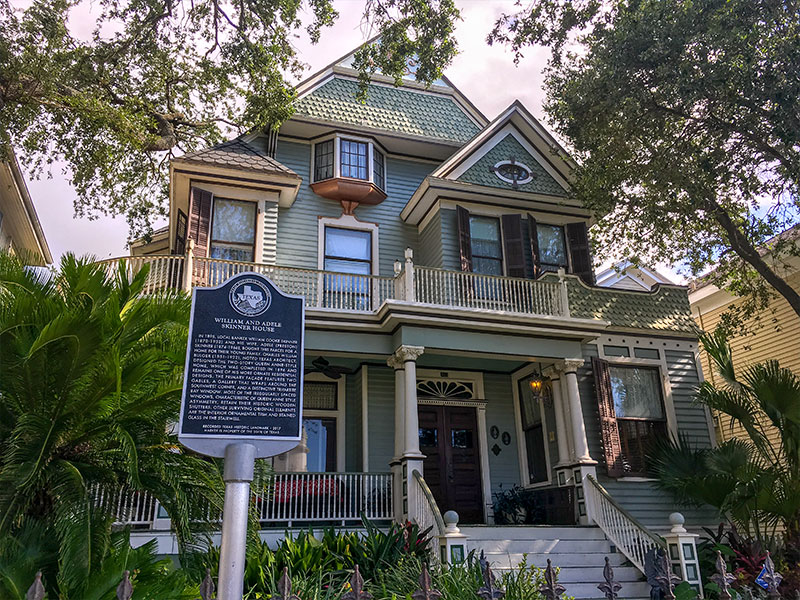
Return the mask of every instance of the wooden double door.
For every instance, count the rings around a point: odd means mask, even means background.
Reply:
[[[425,479],[442,513],[448,510],[455,510],[459,515],[461,523],[475,524],[484,522],[483,497],[476,409],[471,407],[429,405],[418,408],[420,450],[426,457],[423,464]]]

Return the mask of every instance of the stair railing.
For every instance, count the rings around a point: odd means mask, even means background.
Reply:
[[[431,536],[434,537],[445,535],[445,524],[440,511],[431,491],[420,472],[415,469],[413,475],[416,484],[412,486],[410,508],[412,511],[409,516],[412,521],[416,522],[422,532],[423,531],[432,527]]]
[[[589,475],[585,478],[589,484],[584,486],[590,505],[590,516],[608,538],[631,563],[644,574],[646,554],[654,548],[666,549],[666,542],[660,537],[651,531],[617,503],[604,487],[593,478],[593,476]]]

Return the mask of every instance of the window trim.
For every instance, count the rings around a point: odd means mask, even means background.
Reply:
[[[316,183],[338,178],[371,183],[378,189],[385,192],[387,176],[388,154],[384,147],[372,138],[335,132],[315,140],[311,144],[310,183]],[[367,144],[367,178],[361,179],[342,175],[341,154],[341,140]],[[316,152],[317,146],[328,141],[333,141],[333,173],[331,177],[320,179],[316,179]],[[374,175],[374,153],[376,149],[383,157],[383,176],[384,182],[383,186],[377,185]]]
[[[674,404],[671,381],[669,377],[669,368],[666,358],[666,349],[670,349],[667,344],[655,346],[659,351],[659,359],[648,359],[635,357],[633,354],[636,347],[652,347],[639,342],[650,341],[650,338],[637,338],[630,336],[603,336],[595,342],[598,350],[598,357],[608,362],[610,366],[631,366],[654,367],[658,369],[661,385],[661,396],[665,412],[668,434],[677,439],[678,434],[677,419]],[[603,345],[628,346],[632,357],[606,356]],[[617,481],[652,481],[652,478],[635,475],[622,475]],[[691,348],[687,342],[687,351],[697,352],[697,348]],[[715,437],[710,435],[710,442],[715,445]],[[698,370],[698,375],[702,378],[702,372]]]
[[[514,421],[517,439],[518,460],[520,475],[520,482],[525,489],[533,489],[551,487],[554,481],[553,474],[554,465],[550,453],[550,431],[547,423],[546,412],[542,402],[539,406],[542,422],[545,452],[547,467],[547,479],[541,482],[531,483],[527,460],[527,443],[522,422],[521,400],[520,393],[520,382],[534,374],[538,374],[541,365],[536,361],[512,373],[511,377],[512,387],[512,396],[514,408]],[[565,458],[558,459],[564,462]]]
[[[472,268],[472,272],[480,275],[493,276],[492,274],[480,273],[474,270],[475,265],[474,260],[476,257],[490,260],[498,260],[498,258],[481,255],[476,255],[472,243],[473,237],[471,231],[471,220],[473,216],[486,219],[492,219],[496,221],[498,226],[499,237],[498,242],[500,250],[500,263],[502,276],[506,276],[506,259],[504,247],[504,234],[502,224],[502,218],[499,216],[477,213],[470,211],[469,215],[470,219],[470,236],[471,254],[473,261]]]
[[[378,241],[379,228],[378,224],[374,223],[359,221],[354,215],[342,215],[336,218],[322,217],[318,217],[318,270],[324,271],[325,259],[325,232],[327,227],[360,231],[369,231],[371,234],[371,254],[372,252],[370,275],[376,276],[380,273],[379,250],[379,239]]]
[[[566,265],[556,265],[552,263],[544,263],[540,258],[539,263],[540,267],[543,272],[557,272],[558,269],[564,268],[567,273],[572,273],[572,266],[570,258],[570,253],[569,244],[566,233],[566,224],[558,224],[550,222],[538,221],[536,221],[537,243],[538,246],[538,230],[539,226],[557,227],[562,231],[563,248],[566,260]],[[555,269],[547,269],[543,268],[545,265],[549,267],[555,267]]]

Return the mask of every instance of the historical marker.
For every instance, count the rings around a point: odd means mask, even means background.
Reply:
[[[186,446],[208,456],[223,457],[227,446],[233,443],[250,443],[256,446],[256,457],[274,456],[295,447],[301,438],[304,310],[304,298],[284,294],[265,277],[255,273],[242,273],[216,288],[195,288],[193,298],[178,438]]]

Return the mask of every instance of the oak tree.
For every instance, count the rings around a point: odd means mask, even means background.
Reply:
[[[710,281],[746,298],[744,313],[752,313],[777,291],[800,316],[800,294],[783,279],[787,261],[800,255],[800,230],[780,234],[800,220],[800,4],[793,1],[751,0],[531,0],[514,13],[501,16],[489,36],[489,43],[508,43],[519,62],[530,45],[541,44],[551,49],[546,75],[546,111],[558,131],[572,147],[577,163],[575,194],[601,217],[593,233],[600,255],[631,257],[641,262],[680,264],[693,276],[715,265]]]
[[[295,92],[291,84],[306,68],[294,44],[301,35],[313,42],[339,17],[332,0],[65,0],[32,0],[24,10],[9,0],[0,0],[0,129],[8,135],[5,142],[20,147],[29,167],[40,173],[56,161],[64,162],[77,196],[75,207],[78,215],[125,215],[134,235],[146,231],[150,220],[166,211],[168,162],[173,156],[210,145],[232,135],[276,126],[290,115]],[[356,65],[365,73],[378,70],[399,80],[412,56],[417,61],[416,79],[430,84],[457,52],[453,32],[458,13],[452,0],[368,0],[364,12],[364,25],[379,37],[360,51]]]

